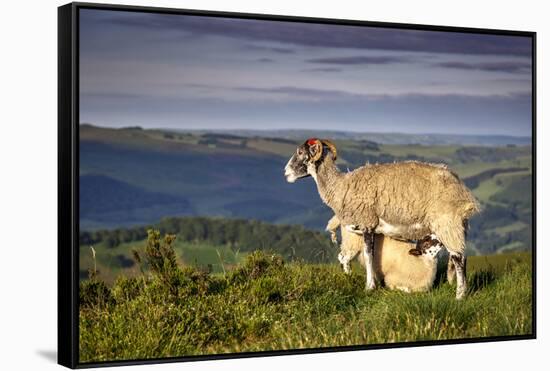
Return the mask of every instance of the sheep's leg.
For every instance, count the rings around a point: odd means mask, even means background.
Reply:
[[[450,257],[450,261],[451,259],[456,270],[456,278],[457,282],[456,297],[458,299],[463,299],[466,295],[467,288],[466,275],[466,257],[464,254],[451,252]]]
[[[365,241],[363,254],[364,254],[365,267],[366,271],[366,289],[369,290],[376,288],[376,285],[374,271],[374,233],[366,232],[364,234],[364,241]]]
[[[454,262],[450,254],[447,267],[447,279],[449,283],[454,283],[459,274],[456,267]],[[468,220],[463,220],[462,223],[463,227],[463,231],[464,241],[466,240],[467,232],[469,228]],[[464,282],[466,281],[466,261],[464,256],[463,272],[464,270]],[[466,291],[466,283],[464,283],[464,292]],[[457,286],[457,299],[459,295]]]
[[[456,278],[456,269],[452,259],[450,255],[449,258],[447,268],[447,279],[449,283],[454,283]]]
[[[451,214],[440,214],[432,224],[431,229],[450,253],[451,267],[448,266],[448,273],[454,267],[456,274],[457,285],[456,290],[456,298],[461,299],[465,297],[467,291],[466,272],[466,259],[465,255],[466,241],[466,236],[465,223],[457,215]]]

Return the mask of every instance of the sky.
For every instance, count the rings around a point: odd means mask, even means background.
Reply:
[[[181,15],[80,9],[80,122],[110,127],[139,126],[150,128],[196,129],[299,129],[387,132],[531,136],[531,39],[527,37],[412,30],[293,22],[253,20]]]

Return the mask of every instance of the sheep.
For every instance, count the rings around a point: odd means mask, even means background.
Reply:
[[[374,265],[375,279],[379,282],[383,281],[386,287],[393,290],[397,289],[406,292],[426,292],[432,288],[437,272],[438,254],[442,248],[441,243],[432,235],[427,236],[416,244],[397,240],[379,234],[375,234]],[[340,226],[341,236],[340,252],[338,258],[344,270],[348,275],[351,271],[350,263],[356,256],[361,265],[365,266],[364,255],[361,254],[364,246],[364,237],[342,227],[338,218],[334,215],[329,221],[326,228],[331,234],[332,241],[337,243],[336,231]]]
[[[450,260],[447,273],[449,281],[457,280],[456,299],[462,299],[466,294],[466,258],[464,253],[467,224],[470,217],[479,211],[479,203],[459,178],[444,165],[432,164],[415,161],[410,161],[387,164],[368,164],[347,173],[341,173],[335,163],[338,154],[335,145],[330,141],[311,138],[298,147],[296,151],[285,166],[284,172],[287,182],[292,183],[301,178],[312,176],[315,182],[322,201],[329,206],[347,229],[363,234],[365,242],[364,250],[366,271],[366,289],[371,290],[376,287],[373,268],[374,233],[407,240],[418,240],[434,233],[450,253]]]

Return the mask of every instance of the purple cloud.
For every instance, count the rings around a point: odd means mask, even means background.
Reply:
[[[215,35],[251,41],[263,41],[284,43],[293,45],[325,47],[392,50],[404,51],[452,53],[482,55],[502,55],[531,56],[532,38],[525,36],[518,36],[417,30],[350,25],[307,23],[203,16],[188,16],[168,14],[153,14],[128,12],[87,11],[96,14],[96,27],[105,27],[105,25],[130,27],[151,32],[157,30],[167,34],[179,32],[196,36]],[[280,49],[279,53],[288,51]]]
[[[444,62],[435,64],[433,66],[453,69],[470,70],[474,70],[494,72],[500,72],[516,74],[521,73],[531,73],[531,64],[524,62],[496,62],[476,63],[454,62]]]
[[[319,67],[321,68],[316,68],[304,69],[301,71],[308,72],[330,72],[328,73],[336,72],[340,72],[343,70],[340,68],[333,67],[329,67],[323,68],[325,67]]]
[[[262,51],[271,52],[279,54],[294,54],[295,50],[290,48],[280,47],[267,46],[253,45],[247,45],[246,44],[245,49],[257,51]]]
[[[406,63],[411,61],[410,57],[379,56],[378,56],[352,56],[348,57],[320,58],[314,59],[310,59],[305,62],[311,63],[328,64],[349,65],[381,65],[399,63]]]

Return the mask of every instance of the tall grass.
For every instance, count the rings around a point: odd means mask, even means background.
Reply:
[[[179,356],[205,354],[385,343],[421,340],[434,340],[507,335],[528,334],[532,332],[531,303],[531,272],[529,263],[519,261],[496,270],[490,267],[476,270],[469,275],[470,294],[463,302],[454,300],[454,288],[447,283],[439,283],[430,293],[408,294],[381,289],[365,293],[364,276],[356,272],[347,277],[336,265],[319,265],[299,263],[286,264],[280,256],[254,251],[244,262],[222,276],[188,267],[183,268],[164,261],[157,272],[132,278],[119,278],[111,288],[95,278],[82,283],[80,293],[80,361],[84,362]],[[165,239],[154,252],[164,251],[163,259],[171,256],[168,249],[172,241]],[[150,238],[160,241],[159,234],[151,234]]]

